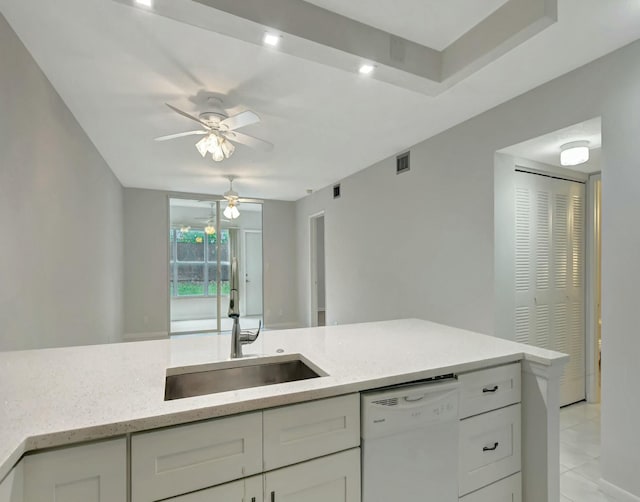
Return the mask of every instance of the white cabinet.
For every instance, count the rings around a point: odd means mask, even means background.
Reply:
[[[265,502],[361,502],[360,457],[360,448],[350,450],[266,473],[264,477],[264,484]]]
[[[339,502],[357,500],[350,495],[348,499],[328,496],[341,484],[350,493],[360,492],[359,448],[356,463],[351,459],[353,452],[345,457],[335,456],[323,458],[315,467],[298,463],[360,446],[360,403],[358,393],[344,396],[303,403],[148,432],[133,434],[131,445],[131,472],[132,502],[153,502],[173,497],[172,501],[188,502],[213,501],[236,502],[259,502],[262,492],[246,479],[257,474],[294,464],[292,473],[277,471],[265,475],[265,483],[275,483],[284,500],[298,500],[294,495],[308,489],[311,497],[315,493],[328,497],[322,500]],[[342,472],[345,461],[350,470]]]
[[[23,458],[25,483],[24,488],[24,502],[121,502],[126,500],[126,476],[127,472],[126,449],[126,440],[122,438],[59,449],[28,455]]]
[[[150,502],[198,490],[256,474],[262,473],[262,412],[255,412],[132,435],[131,456],[132,502]]]
[[[360,401],[358,393],[343,396],[281,407],[264,411],[264,470],[271,470],[313,458],[358,446],[360,442]]]
[[[229,483],[202,490],[173,498],[167,500],[167,502],[263,502],[263,476],[259,475]]]
[[[521,363],[516,363],[477,371],[465,374],[459,375],[460,389],[460,417],[465,418],[516,403],[521,402]]]
[[[521,363],[516,363],[468,373],[459,376],[461,386],[460,403],[461,416],[459,438],[459,493],[461,502],[482,502],[490,500],[494,502],[515,502],[521,499],[521,479],[519,474],[522,465],[521,412]]]
[[[19,462],[0,483],[0,502],[23,502],[24,499],[23,494],[23,466],[22,462]]]
[[[518,473],[465,496],[460,499],[460,502],[522,502],[522,486],[520,473]]]

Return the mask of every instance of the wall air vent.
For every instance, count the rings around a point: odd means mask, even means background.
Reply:
[[[396,157],[396,174],[399,174],[407,172],[410,170],[410,152],[406,152]]]
[[[341,195],[341,188],[340,184],[337,184],[333,186],[333,198],[335,199],[340,197]]]

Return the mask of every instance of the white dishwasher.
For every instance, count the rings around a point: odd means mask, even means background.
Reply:
[[[458,381],[453,377],[361,393],[362,439],[362,502],[458,502]]]

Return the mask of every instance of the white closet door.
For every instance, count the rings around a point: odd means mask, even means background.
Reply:
[[[569,404],[585,398],[585,294],[584,290],[585,236],[585,184],[519,172],[516,175],[515,198],[515,336],[517,341],[570,354],[570,360],[566,367],[561,382],[561,405]]]

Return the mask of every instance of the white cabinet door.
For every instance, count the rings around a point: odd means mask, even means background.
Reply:
[[[522,502],[521,474],[519,473],[490,485],[461,498],[459,502]]]
[[[25,477],[24,496],[25,502],[121,502],[126,500],[126,439],[118,439],[59,449],[25,456],[23,460]]]
[[[521,471],[521,406],[517,404],[460,421],[459,482],[460,497],[515,473]]]
[[[191,492],[253,475],[262,472],[262,411],[142,433],[134,434],[132,438],[131,454],[132,502],[151,502]]]
[[[360,449],[356,448],[344,452],[324,457],[270,472],[265,474],[265,502],[361,502],[360,457]]]
[[[23,494],[23,466],[21,461],[17,466],[13,468],[5,478],[0,483],[0,502],[23,502],[24,499]]]
[[[360,399],[358,393],[343,396],[281,407],[264,411],[264,470],[271,470],[321,456],[355,447],[360,444]]]
[[[207,489],[169,499],[167,502],[263,502],[263,476],[259,475]]]

